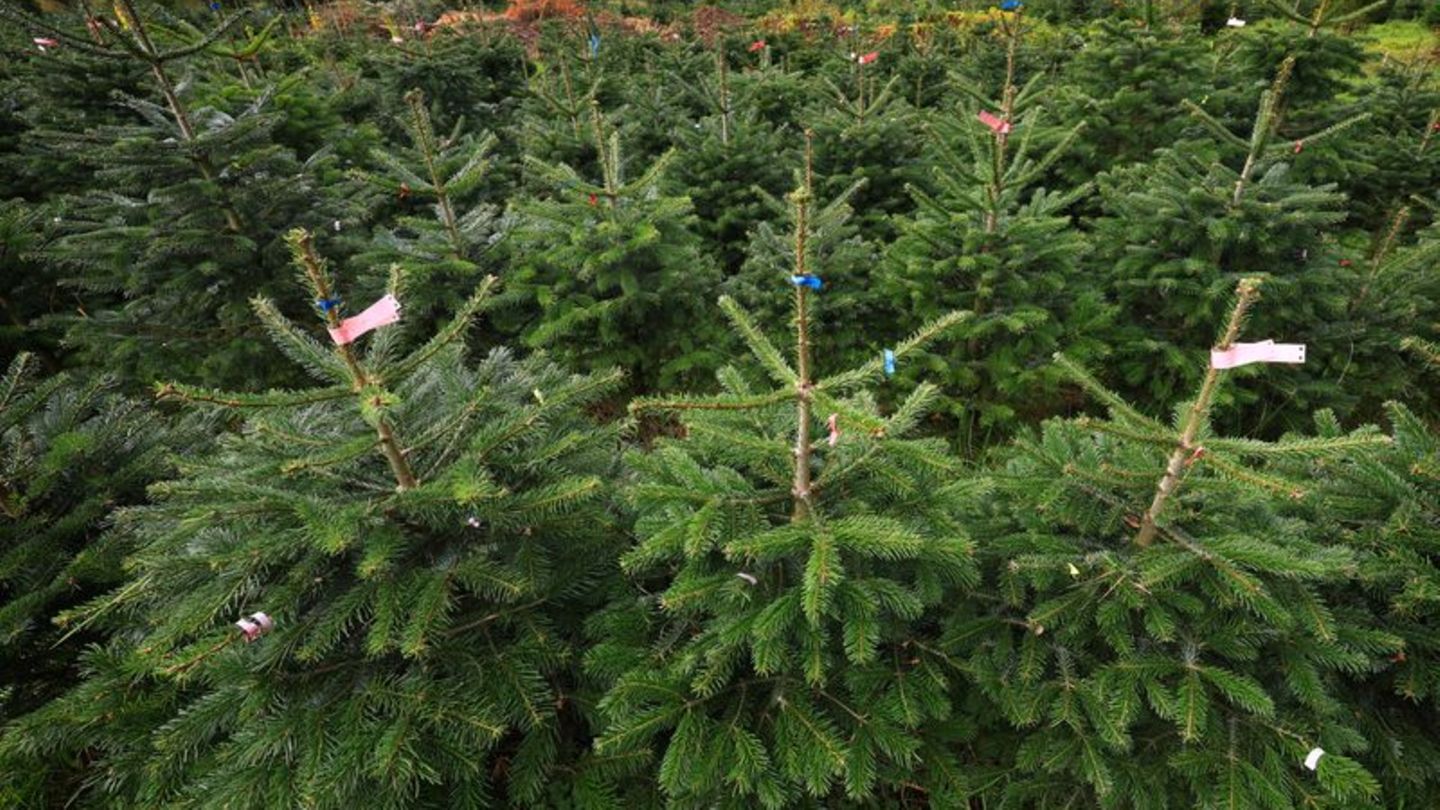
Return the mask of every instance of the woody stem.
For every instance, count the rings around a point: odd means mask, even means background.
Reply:
[[[376,421],[376,429],[381,449],[387,460],[400,490],[409,490],[418,486],[418,482],[406,459],[393,430],[382,415]],[[315,252],[311,235],[307,231],[299,242],[301,263],[317,297],[323,301],[331,300],[332,291],[318,256]],[[355,355],[353,348],[348,342],[337,347],[351,377],[352,390],[359,393],[370,383],[371,379]],[[325,311],[327,326],[332,329],[341,326],[336,306],[329,306]]]
[[[1158,518],[1166,502],[1178,488],[1187,461],[1194,452],[1194,441],[1208,414],[1221,371],[1209,362],[1205,377],[1198,393],[1187,412],[1178,443],[1167,462],[1164,474],[1158,484],[1151,504],[1142,517],[1141,526],[1133,542],[1142,547],[1148,546],[1158,533]],[[1222,351],[1230,348],[1239,335],[1246,312],[1258,295],[1258,282],[1252,279],[1244,279],[1236,288],[1237,299],[1224,333],[1214,349]]]

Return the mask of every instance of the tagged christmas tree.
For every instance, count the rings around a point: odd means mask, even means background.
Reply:
[[[1151,165],[1120,170],[1101,179],[1106,214],[1096,223],[1097,258],[1106,263],[1104,274],[1121,314],[1109,341],[1114,351],[1113,373],[1127,391],[1143,391],[1148,399],[1171,401],[1196,382],[1196,371],[1186,349],[1204,340],[1213,323],[1222,316],[1224,295],[1240,276],[1264,274],[1272,305],[1260,322],[1265,329],[1296,329],[1323,319],[1316,313],[1326,302],[1334,265],[1325,241],[1329,231],[1345,219],[1344,198],[1332,185],[1314,186],[1295,177],[1292,170],[1298,154],[1336,136],[1363,119],[1353,118],[1300,135],[1282,135],[1285,95],[1294,61],[1286,60],[1262,96],[1250,130],[1242,137],[1195,103],[1185,105],[1213,137],[1213,146],[1183,145],[1168,149]],[[1285,392],[1237,391],[1246,403],[1295,398],[1301,406],[1327,403],[1329,382],[1304,380]],[[1247,416],[1266,410],[1260,407],[1243,413]]]
[[[370,309],[342,319],[336,285],[307,232],[288,237],[333,346],[327,347],[260,298],[255,310],[281,352],[322,381],[320,387],[258,394],[222,392],[169,383],[158,390],[164,399],[233,410],[240,422],[214,452],[182,462],[182,477],[151,490],[156,503],[124,513],[119,529],[138,549],[128,561],[129,584],[63,617],[72,630],[104,624],[112,640],[85,655],[86,680],[70,693],[7,730],[0,754],[15,763],[33,757],[82,756],[93,765],[85,790],[95,802],[136,806],[325,807],[479,807],[495,801],[533,802],[557,775],[553,763],[576,745],[567,661],[591,592],[605,575],[613,539],[602,497],[614,458],[615,431],[596,427],[580,409],[617,386],[619,375],[571,376],[540,360],[521,361],[499,348],[474,366],[465,362],[461,339],[494,286],[488,279],[444,328],[415,350],[402,354],[396,286]],[[355,341],[378,326],[363,353]]]
[[[814,370],[829,337],[815,328],[812,311],[830,292],[806,247],[809,186],[795,191],[795,264],[773,286],[793,285],[793,359],[787,359],[751,315],[728,297],[720,306],[768,379],[760,386],[734,367],[719,373],[723,392],[715,396],[644,398],[631,405],[634,414],[679,416],[683,438],[661,440],[653,452],[628,455],[633,480],[625,492],[636,509],[638,544],[620,558],[647,596],[617,602],[590,622],[595,644],[586,656],[589,672],[612,683],[599,707],[607,723],[594,748],[618,775],[655,756],[660,794],[675,806],[733,807],[933,799],[940,806],[958,794],[957,753],[949,747],[952,673],[916,659],[918,650],[933,642],[935,614],[973,581],[972,545],[955,520],[969,488],[942,440],[909,438],[936,395],[935,387],[922,384],[891,413],[881,414],[867,389],[966,314],[946,314],[870,362],[823,377]]]
[[[797,189],[781,200],[757,188],[756,192],[772,213],[770,221],[760,221],[750,233],[747,260],[740,273],[725,282],[728,293],[760,323],[784,323],[789,317],[791,303],[774,295],[774,279],[788,274],[796,265],[800,249],[806,252],[805,262],[825,268],[825,306],[822,313],[811,313],[812,323],[827,334],[826,350],[814,358],[817,377],[870,360],[895,328],[895,311],[876,289],[873,271],[882,248],[859,235],[850,202],[865,183],[863,177],[838,196],[823,203],[816,199],[815,188],[818,180],[813,169],[813,132],[805,131],[804,168],[796,172]],[[934,309],[920,314],[936,315]],[[794,235],[803,230],[803,239]]]
[[[1305,345],[1239,341],[1245,318],[1258,297],[1259,281],[1245,279],[1194,398],[1177,409],[1174,427],[1141,413],[1062,355],[1060,365],[1108,409],[1108,419],[1050,420],[1037,437],[1023,439],[990,479],[999,497],[977,509],[968,528],[986,537],[984,565],[1000,598],[994,605],[976,601],[968,618],[956,617],[938,650],[957,660],[1005,720],[979,735],[978,758],[997,763],[1003,771],[989,795],[1018,806],[1048,806],[1073,801],[1096,807],[1290,807],[1317,800],[1322,806],[1362,804],[1379,790],[1375,778],[1356,761],[1368,744],[1346,700],[1345,680],[1400,643],[1393,632],[1351,607],[1341,591],[1355,565],[1355,553],[1302,515],[1317,486],[1293,473],[1307,465],[1350,462],[1389,442],[1372,429],[1321,437],[1287,436],[1275,443],[1222,436],[1210,427],[1222,380],[1243,364],[1305,362]]]
[[[89,190],[62,198],[50,226],[57,236],[44,253],[67,285],[80,291],[79,317],[68,317],[68,338],[86,362],[146,381],[180,372],[191,381],[268,382],[246,307],[248,297],[271,289],[285,271],[282,229],[314,215],[307,168],[271,137],[279,116],[271,109],[272,91],[259,92],[248,105],[232,111],[197,103],[214,81],[222,90],[234,81],[222,70],[206,73],[207,52],[246,16],[230,15],[203,36],[186,37],[154,22],[167,14],[132,0],[116,0],[116,20],[92,18],[90,36],[77,35],[53,21],[0,4],[0,15],[62,44],[53,58],[83,61],[94,72],[115,64],[147,68],[158,100],[122,95],[130,120],[117,124],[102,124],[84,132],[38,131],[32,137],[38,149],[84,163],[94,171],[95,182]],[[257,48],[272,29],[266,28],[252,43]]]
[[[805,119],[817,134],[816,173],[823,181],[816,191],[826,198],[855,192],[856,224],[864,238],[875,240],[894,239],[895,229],[892,218],[913,211],[913,202],[906,190],[907,182],[919,177],[920,140],[914,137],[917,115],[908,107],[897,74],[882,82],[880,74],[884,67],[880,50],[858,51],[862,47],[853,36],[848,44],[858,50],[848,54],[847,76],[838,82],[822,76],[824,103],[817,103]],[[863,179],[864,185],[857,191],[847,191]]]
[[[990,434],[1006,435],[1025,415],[1034,418],[1054,412],[1059,376],[1043,360],[1066,342],[1087,356],[1096,350],[1089,339],[1105,321],[1108,312],[1094,289],[1082,281],[1080,270],[1090,244],[1071,223],[1069,209],[1090,191],[1089,183],[1067,190],[1048,190],[1040,184],[1085,126],[1083,121],[1068,124],[1045,149],[1038,133],[1045,124],[1044,94],[1036,77],[1022,87],[1016,85],[1016,59],[1023,32],[1017,15],[1007,15],[1002,22],[1007,40],[1005,78],[997,100],[974,94],[955,119],[935,122],[934,167],[930,180],[910,188],[918,207],[914,215],[897,221],[900,233],[880,280],[895,309],[927,315],[962,306],[976,314],[952,334],[965,341],[953,351],[939,351],[926,364],[929,371],[943,374],[948,408],[959,423],[960,444],[969,451],[985,445]]]

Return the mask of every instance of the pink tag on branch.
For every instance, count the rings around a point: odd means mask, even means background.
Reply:
[[[358,315],[344,319],[338,327],[328,329],[333,341],[338,345],[344,345],[352,342],[377,327],[397,322],[400,315],[400,304],[394,296],[387,294]]]
[[[837,444],[840,437],[840,432],[838,428],[838,414],[832,412],[827,419],[827,424],[829,432],[828,441],[829,446],[833,447]]]
[[[1211,367],[1217,369],[1228,369],[1255,363],[1278,363],[1301,364],[1305,362],[1306,344],[1278,344],[1271,340],[1258,343],[1236,343],[1226,350],[1211,349]]]
[[[235,624],[243,633],[247,642],[251,642],[273,629],[273,620],[266,614],[262,612],[256,612],[249,617],[238,620]]]
[[[859,64],[864,65],[869,64],[877,60],[879,55],[877,51],[873,51],[860,56],[859,56],[857,60]]]
[[[997,134],[1008,134],[1011,130],[1011,126],[1009,122],[1001,119],[987,111],[980,111],[977,116],[980,121]]]

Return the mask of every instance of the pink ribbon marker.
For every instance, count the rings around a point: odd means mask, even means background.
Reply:
[[[857,57],[857,62],[861,65],[869,64],[877,60],[879,55],[877,51],[873,51]]]
[[[827,424],[829,432],[828,441],[829,446],[833,447],[837,444],[840,437],[840,432],[838,428],[838,414],[833,413],[828,416]]]
[[[399,320],[401,305],[393,295],[388,294],[357,315],[344,319],[339,326],[328,330],[336,345],[347,345],[377,327],[393,323]]]
[[[1305,362],[1306,344],[1278,344],[1271,340],[1258,343],[1235,343],[1227,350],[1211,349],[1211,367],[1217,369],[1228,369],[1255,363],[1278,363],[1301,364]]]
[[[247,643],[251,642],[273,629],[273,620],[266,614],[262,612],[256,612],[249,617],[238,620],[235,624],[244,633]]]
[[[977,118],[990,129],[998,134],[1008,134],[1011,130],[1011,124],[1007,121],[1003,120],[987,111],[982,110],[978,113]]]

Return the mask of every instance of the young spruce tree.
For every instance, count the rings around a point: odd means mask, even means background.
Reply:
[[[794,266],[774,276],[774,286],[794,283],[793,359],[786,358],[752,316],[728,297],[719,304],[769,380],[761,388],[733,367],[720,371],[723,392],[715,396],[642,398],[631,405],[635,415],[670,414],[682,419],[682,438],[662,439],[652,452],[633,451],[628,457],[633,479],[626,492],[636,511],[638,544],[620,558],[646,595],[636,602],[618,601],[592,620],[588,670],[613,684],[598,707],[608,723],[595,745],[597,756],[620,762],[658,758],[657,786],[668,803],[682,807],[778,807],[814,803],[934,801],[942,806],[957,794],[957,753],[945,744],[952,732],[951,673],[915,657],[932,639],[936,613],[974,581],[973,546],[956,521],[969,487],[942,440],[907,438],[934,399],[936,388],[921,384],[892,414],[880,414],[866,386],[883,378],[884,357],[821,378],[814,369],[827,340],[816,328],[810,311],[828,295],[807,247],[810,188],[804,183],[791,197],[796,208]],[[919,347],[966,318],[955,312],[930,323],[893,348],[894,363],[906,362]]]
[[[1070,376],[1108,408],[1108,419],[1051,420],[1036,437],[1023,439],[991,479],[998,497],[977,511],[971,533],[990,537],[985,557],[998,599],[951,625],[941,650],[958,660],[1011,728],[984,734],[981,756],[1009,767],[993,791],[1008,806],[1052,806],[1072,801],[1105,808],[1234,807],[1350,806],[1374,798],[1378,783],[1355,759],[1369,744],[1346,700],[1346,678],[1400,646],[1396,634],[1331,588],[1346,581],[1357,560],[1354,550],[1303,518],[1304,502],[1316,495],[1313,481],[1283,474],[1297,464],[1343,463],[1389,442],[1373,429],[1321,437],[1288,436],[1276,443],[1227,437],[1211,430],[1211,412],[1227,372],[1209,367],[1194,398],[1177,409],[1173,427],[1140,412],[1065,357],[1057,357]],[[1231,349],[1259,292],[1258,280],[1245,279],[1215,349]],[[1315,774],[1301,764],[1317,746],[1325,751]]]
[[[1088,356],[1095,351],[1085,340],[1105,318],[1106,310],[1092,284],[1081,283],[1080,268],[1090,246],[1071,221],[1069,209],[1092,189],[1088,183],[1069,190],[1048,190],[1040,183],[1085,127],[1083,121],[1070,124],[1053,137],[1038,136],[1046,118],[1039,76],[1022,86],[1016,86],[1016,59],[1022,33],[1017,20],[1007,20],[1006,70],[998,99],[975,95],[954,118],[934,122],[934,168],[928,181],[910,188],[918,208],[913,216],[898,220],[900,232],[881,280],[896,309],[928,316],[953,308],[969,309],[975,316],[952,333],[958,341],[926,363],[930,371],[943,373],[948,408],[960,424],[960,444],[968,450],[987,444],[987,433],[1007,434],[1022,420],[1054,413],[1059,377],[1043,360],[1066,343]]]
[[[151,409],[115,393],[113,380],[102,378],[81,382],[63,374],[40,379],[36,357],[23,353],[14,358],[0,381],[0,724],[34,708],[72,682],[80,638],[63,644],[50,619],[59,611],[84,601],[121,580],[120,548],[96,542],[114,510],[141,500],[146,484],[170,470],[164,454],[181,448],[181,433],[170,428]],[[0,781],[0,800],[7,795]]]
[[[584,369],[618,366],[631,373],[633,386],[640,392],[698,379],[720,366],[719,325],[704,316],[703,302],[718,289],[719,272],[691,228],[694,216],[689,198],[664,193],[661,182],[674,153],[667,153],[636,177],[628,179],[618,134],[610,131],[598,103],[592,103],[590,126],[599,160],[600,180],[593,183],[567,164],[547,164],[527,156],[526,165],[551,192],[552,196],[521,201],[514,206],[515,224],[508,242],[507,296],[522,303],[504,322],[530,345],[548,347],[569,366]]]
[[[78,316],[67,306],[67,339],[85,362],[147,382],[164,376],[211,382],[270,382],[246,303],[253,294],[273,291],[286,270],[283,229],[319,216],[309,186],[310,170],[271,137],[279,118],[272,106],[274,87],[250,95],[250,101],[229,110],[203,103],[208,94],[236,83],[224,70],[207,70],[208,51],[247,15],[229,15],[203,36],[186,37],[158,23],[168,13],[135,0],[116,0],[117,20],[93,17],[90,35],[75,34],[58,19],[26,13],[0,3],[0,17],[60,43],[53,58],[79,62],[92,72],[143,67],[151,79],[150,96],[118,95],[127,119],[114,124],[104,119],[82,131],[35,129],[28,135],[32,147],[58,161],[78,161],[94,172],[89,188],[56,201],[44,255],[61,281],[79,292]]]
[[[160,386],[161,398],[234,411],[241,422],[215,452],[182,462],[182,477],[152,489],[155,503],[123,513],[118,526],[139,548],[127,562],[130,584],[65,616],[73,629],[104,621],[113,638],[85,656],[86,682],[6,731],[0,756],[21,764],[34,757],[81,757],[91,765],[83,792],[98,805],[160,807],[482,807],[497,802],[534,803],[558,776],[551,766],[575,743],[569,662],[586,601],[615,553],[602,493],[615,459],[616,431],[596,428],[580,408],[617,386],[618,374],[572,376],[541,360],[521,361],[499,348],[474,366],[465,362],[461,338],[493,287],[489,278],[443,329],[410,353],[400,353],[400,327],[381,328],[363,354],[353,343],[327,347],[260,298],[255,310],[281,351],[323,382],[320,387],[257,394],[222,392],[176,384]],[[307,232],[288,237],[323,326],[340,327],[335,282]]]

